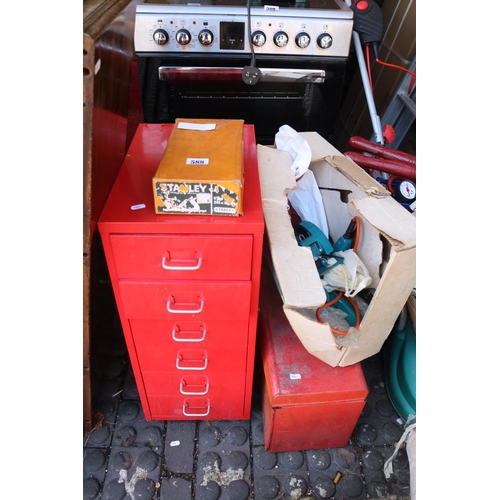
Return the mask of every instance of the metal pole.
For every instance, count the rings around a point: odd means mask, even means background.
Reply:
[[[377,113],[369,79],[362,47],[358,33],[353,30],[353,40],[363,85],[368,106],[373,129],[375,136],[376,142],[382,145],[386,145],[382,134],[382,130],[380,118]],[[351,0],[345,0],[346,4],[351,8]]]

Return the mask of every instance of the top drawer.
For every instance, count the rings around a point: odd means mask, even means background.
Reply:
[[[252,235],[196,235],[174,234],[155,235],[145,234],[129,235],[112,234],[110,237],[118,278],[187,279],[233,280],[250,280],[252,256],[253,239]]]

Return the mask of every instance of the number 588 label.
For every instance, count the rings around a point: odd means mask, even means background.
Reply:
[[[186,164],[191,165],[208,165],[209,163],[209,159],[207,158],[187,158],[186,160]]]

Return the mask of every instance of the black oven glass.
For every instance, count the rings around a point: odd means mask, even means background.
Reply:
[[[209,61],[192,57],[187,60],[161,57],[137,57],[139,76],[142,87],[144,120],[148,123],[172,123],[177,118],[209,118],[244,119],[245,123],[254,125],[258,141],[262,144],[272,144],[276,133],[281,125],[287,124],[298,131],[316,131],[328,140],[333,141],[334,131],[345,72],[345,60],[310,61],[300,63],[301,67],[319,68],[326,70],[326,78],[324,84],[270,83],[260,82],[252,86],[247,85],[242,81],[208,81],[203,79],[188,81],[158,81],[158,67],[172,65],[241,67],[248,63],[248,57],[242,56],[238,58],[219,58]],[[287,67],[292,63],[290,59],[278,60],[261,56],[258,60],[259,67]]]

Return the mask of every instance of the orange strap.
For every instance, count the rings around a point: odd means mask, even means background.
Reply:
[[[337,296],[332,300],[319,307],[316,312],[316,317],[319,323],[325,324],[320,315],[323,310],[335,304],[341,297],[345,296],[344,292],[338,290]],[[359,217],[355,216],[354,218],[356,221],[356,232],[355,239],[353,247],[355,253],[359,245],[360,235],[360,221]],[[356,321],[354,328],[357,329],[360,323],[360,313],[356,303],[349,297],[345,297],[350,303],[355,311]],[[331,331],[335,334],[343,336],[347,335],[348,331],[338,330],[330,326]]]
[[[339,301],[341,297],[345,296],[343,292],[340,291],[334,299],[326,303],[318,308],[316,312],[316,317],[319,322],[323,324],[326,322],[321,318],[320,314],[322,310],[333,305],[338,301]],[[349,297],[345,297],[350,303],[353,307],[355,312],[356,318],[356,322],[354,326],[355,329],[359,328],[360,320],[360,314],[359,309],[354,301]],[[334,329],[331,325],[330,327],[331,331],[335,334],[343,336],[347,335],[348,331]]]

